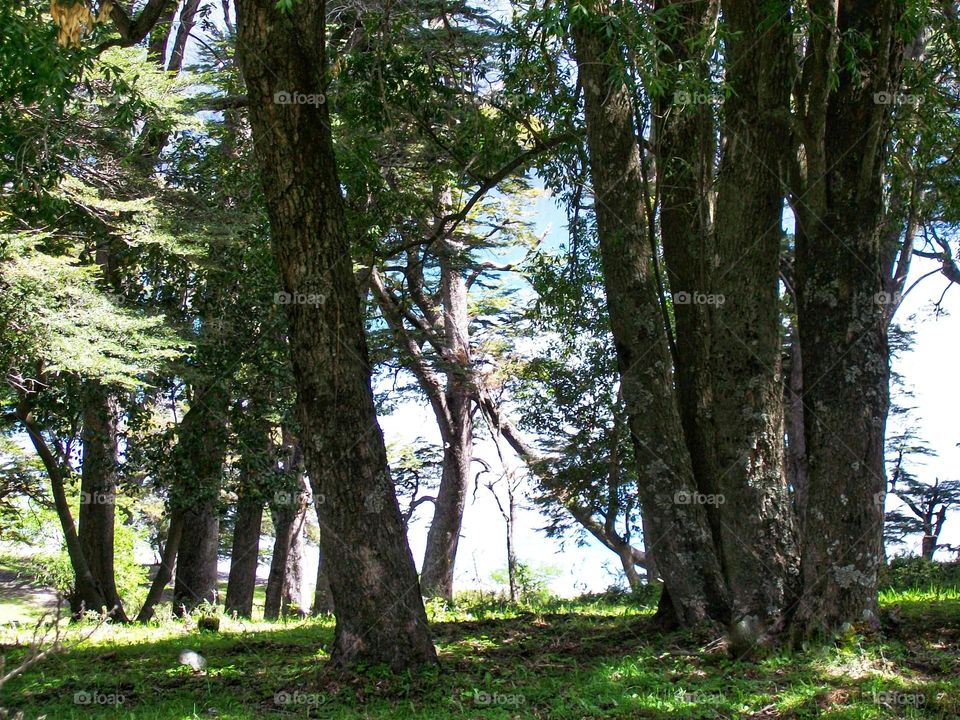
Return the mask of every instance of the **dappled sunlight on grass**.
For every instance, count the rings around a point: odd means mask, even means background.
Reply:
[[[212,717],[245,720],[256,718],[375,718],[413,720],[433,718],[554,718],[561,720],[589,720],[595,718],[885,718],[906,717],[954,719],[959,717],[957,666],[947,662],[950,651],[940,640],[939,610],[916,615],[909,636],[849,637],[841,647],[822,647],[802,653],[782,649],[754,663],[731,660],[709,634],[660,633],[645,607],[590,601],[515,607],[457,604],[431,609],[433,634],[441,660],[441,667],[394,675],[376,667],[345,673],[326,663],[333,634],[332,618],[298,620],[285,623],[241,622],[222,617],[220,632],[201,631],[171,620],[144,627],[105,627],[82,645],[31,670],[6,688],[4,702],[26,712],[27,719],[119,718],[145,720]],[[181,663],[178,656],[187,648],[201,654],[207,665],[200,671]],[[23,649],[6,647],[7,659],[14,662]],[[95,702],[123,697],[119,707]],[[946,630],[960,622],[954,613]]]

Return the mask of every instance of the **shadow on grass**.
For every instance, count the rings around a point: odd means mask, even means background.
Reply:
[[[440,667],[396,675],[374,667],[346,673],[329,665],[326,650],[332,640],[332,624],[316,621],[244,631],[233,627],[221,633],[180,633],[158,638],[159,630],[119,631],[121,638],[107,638],[51,659],[8,684],[0,703],[25,712],[27,719],[118,718],[149,720],[214,717],[231,720],[254,718],[550,718],[577,720],[596,718],[959,718],[957,647],[944,644],[960,627],[960,606],[941,612],[911,612],[887,638],[854,639],[847,648],[825,647],[805,653],[781,653],[756,663],[734,662],[723,651],[701,652],[709,637],[659,633],[649,616],[596,614],[522,614],[515,618],[433,623],[433,633],[441,658]],[[206,659],[206,670],[196,671],[178,661],[184,649],[196,651]],[[22,651],[12,650],[10,662]]]

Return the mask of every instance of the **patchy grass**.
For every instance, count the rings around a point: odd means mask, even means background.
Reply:
[[[886,625],[882,634],[847,637],[839,644],[804,652],[781,651],[755,663],[733,661],[709,635],[657,632],[651,618],[652,608],[608,597],[516,607],[502,602],[431,603],[429,611],[441,666],[396,676],[375,667],[347,673],[328,667],[326,650],[332,641],[333,619],[313,619],[284,623],[241,623],[224,618],[220,633],[198,632],[192,623],[161,622],[147,627],[102,627],[79,645],[40,664],[5,686],[0,704],[24,712],[27,719],[120,718],[134,720],[292,718],[502,718],[550,718],[577,720],[597,718],[960,718],[960,595],[886,592],[884,597]],[[8,667],[25,653],[9,631],[3,639]],[[201,671],[180,663],[179,654],[188,648],[201,654],[208,664]],[[84,628],[72,627],[68,632],[76,637]]]

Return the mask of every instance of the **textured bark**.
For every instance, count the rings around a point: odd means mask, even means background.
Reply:
[[[714,132],[713,109],[709,103],[693,101],[678,76],[692,67],[704,78],[707,72],[707,50],[696,42],[716,19],[717,3],[704,0],[657,0],[656,9],[662,19],[655,26],[661,49],[659,60],[665,82],[662,94],[655,99],[653,133],[660,212],[660,230],[666,274],[674,299],[682,293],[689,298],[710,292],[714,256],[712,230],[713,165],[716,152]],[[697,485],[701,493],[715,494],[717,473],[712,418],[713,394],[710,371],[711,317],[714,307],[705,303],[675,301],[673,305],[676,345],[675,362],[678,402]],[[707,509],[716,542],[720,539],[719,517]]]
[[[264,503],[262,497],[256,489],[241,487],[240,495],[238,499],[231,554],[231,562],[225,601],[225,609],[227,613],[235,613],[241,617],[250,617],[252,612],[258,562],[259,558],[259,545]]]
[[[278,11],[271,0],[241,0],[237,3],[238,55],[247,87],[251,126],[271,224],[273,250],[283,288],[292,298],[320,296],[323,302],[286,304],[292,365],[298,393],[297,406],[308,474],[324,504],[320,506],[321,543],[327,559],[337,621],[331,659],[337,664],[388,663],[397,670],[435,660],[419,585],[389,472],[382,433],[377,422],[371,388],[369,362],[327,112],[324,104],[275,104],[274,93],[320,93],[324,88],[324,3],[295,3],[289,12]]]
[[[839,4],[818,0],[812,3],[810,48],[805,65],[801,114],[805,164],[800,168],[800,192],[792,198],[797,218],[796,268],[799,324],[803,355],[803,389],[809,493],[803,538],[803,594],[797,616],[798,629],[808,633],[835,628],[876,610],[878,573],[882,560],[883,497],[885,492],[884,435],[889,399],[889,355],[884,304],[876,299],[885,290],[883,269],[888,263],[882,241],[882,175],[890,105],[875,101],[874,93],[896,93],[902,47],[896,28],[903,8],[893,0],[862,0]],[[852,36],[856,38],[856,48],[844,46]],[[858,56],[855,64],[846,60],[849,52]]]
[[[724,501],[718,504],[724,570],[734,599],[734,623],[749,616],[767,626],[782,626],[786,609],[795,600],[799,587],[799,555],[793,510],[786,481],[783,436],[783,382],[781,376],[781,327],[779,288],[782,236],[781,223],[790,134],[789,115],[793,60],[791,19],[788,5],[750,0],[735,0],[724,5],[726,83],[730,91],[723,104],[722,133],[724,139],[719,169],[714,235],[715,271],[712,275],[712,292],[723,301],[713,314],[711,360],[713,391],[713,427],[716,437],[717,489]]]
[[[453,241],[442,240],[438,242],[444,336],[444,359],[446,364],[445,413],[438,421],[444,448],[441,478],[427,539],[421,575],[422,592],[424,596],[452,599],[455,561],[470,480],[469,475],[473,451],[472,394],[467,283],[457,262],[458,247]],[[442,203],[440,210],[445,213],[449,203]]]
[[[802,397],[802,351],[796,329],[794,329],[791,336],[788,351],[789,365],[786,369],[786,391],[785,434],[787,445],[787,473],[788,483],[793,490],[798,523],[798,537],[802,539],[809,489],[809,481],[807,472],[804,427],[804,411]]]
[[[74,613],[80,612],[83,606],[87,610],[99,611],[103,609],[113,610],[114,617],[124,622],[128,621],[115,584],[114,563],[114,533],[118,462],[117,416],[116,401],[98,381],[86,381],[82,389],[83,425],[81,436],[83,447],[81,482],[81,498],[78,522],[78,538],[89,569],[105,605],[101,607],[91,604],[97,601],[97,596],[82,597],[76,592],[71,598],[71,608]]]
[[[189,612],[203,602],[215,603],[217,599],[217,574],[220,485],[227,444],[226,423],[227,395],[219,386],[195,388],[191,406],[181,424],[177,449],[178,460],[175,496],[172,501],[185,516],[177,562],[174,592],[174,610],[178,615]]]
[[[681,501],[698,491],[674,393],[671,360],[653,265],[652,248],[646,236],[639,152],[633,128],[633,109],[619,62],[619,41],[608,31],[614,26],[602,23],[609,10],[603,2],[593,2],[587,18],[578,13],[573,26],[576,59],[584,92],[588,154],[593,185],[594,203],[611,327],[617,350],[623,392],[638,466],[639,500],[648,513],[653,544],[657,549],[661,572],[678,620],[687,626],[706,621],[727,621],[730,617],[729,598],[705,510],[700,504]]]

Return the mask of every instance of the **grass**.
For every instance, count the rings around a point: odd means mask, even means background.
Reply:
[[[241,623],[225,618],[218,633],[197,631],[191,623],[163,622],[145,627],[102,627],[81,644],[34,667],[4,687],[0,705],[24,712],[27,719],[119,718],[134,720],[292,718],[375,718],[413,720],[432,718],[551,718],[575,720],[598,718],[960,718],[960,595],[955,591],[884,592],[883,600],[891,619],[881,635],[847,637],[840,643],[804,652],[781,651],[754,663],[734,661],[720,648],[710,649],[711,636],[686,633],[660,634],[653,625],[651,608],[615,596],[521,606],[475,599],[452,606],[432,602],[429,608],[440,667],[395,676],[377,667],[346,673],[329,667],[326,660],[333,632],[333,619],[313,619],[284,623]],[[207,668],[197,671],[179,661],[180,653],[187,648],[203,655]],[[8,631],[3,649],[10,665],[25,653]],[[85,631],[73,626],[71,636]]]

